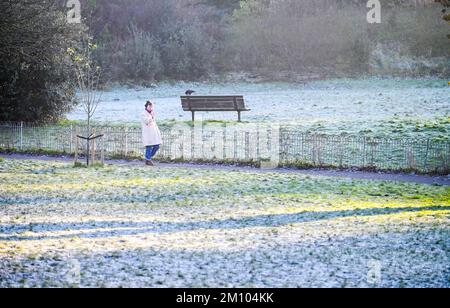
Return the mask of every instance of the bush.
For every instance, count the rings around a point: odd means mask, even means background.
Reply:
[[[373,51],[380,45],[396,43],[403,50],[402,57],[412,63],[412,74],[423,71],[432,74],[445,73],[444,59],[450,57],[448,42],[445,38],[447,31],[439,17],[439,7],[434,6],[424,7],[410,7],[406,3],[389,8],[385,7],[383,11],[383,23],[379,25],[369,25],[366,20],[367,8],[350,1],[342,1],[332,6],[328,0],[288,0],[281,2],[267,2],[255,0],[248,0],[234,14],[230,32],[227,41],[234,56],[230,59],[234,68],[260,72],[285,70],[302,73],[317,69],[327,72],[349,73],[361,73],[368,72]],[[395,73],[397,69],[380,72],[386,74]],[[388,61],[396,61],[396,57],[390,57]],[[427,61],[432,62],[428,66]]]
[[[22,1],[0,1],[0,35],[2,39],[0,46],[0,121],[52,122],[58,120],[73,107],[75,90],[73,69],[66,53],[67,49],[76,45],[85,30],[80,26],[67,24],[64,12],[55,4],[51,5],[47,2],[24,0]]]
[[[87,165],[83,163],[79,162],[75,162],[73,168],[87,168]]]
[[[105,81],[135,82],[171,79],[197,79],[205,76],[222,65],[221,50],[222,46],[220,42],[223,30],[222,23],[223,16],[219,14],[217,10],[204,3],[195,5],[189,4],[181,5],[179,0],[135,0],[131,2],[120,0],[98,0],[94,18],[93,31],[99,43],[96,59],[103,69]],[[111,15],[115,16],[114,24],[109,21]],[[219,2],[217,5],[229,7],[225,3]]]

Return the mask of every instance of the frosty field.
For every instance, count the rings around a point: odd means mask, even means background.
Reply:
[[[51,287],[68,286],[209,287],[305,287],[309,286],[378,287],[450,287],[450,187],[406,183],[309,176],[292,173],[261,173],[254,171],[157,167],[153,169],[130,165],[112,165],[96,169],[73,168],[69,163],[0,159],[0,287],[46,286]]]
[[[104,122],[135,124],[139,125],[139,117],[146,100],[151,99],[156,103],[156,110],[161,124],[191,120],[191,113],[182,111],[180,97],[189,88],[197,91],[196,95],[244,95],[248,107],[252,111],[243,113],[243,120],[247,122],[272,122],[295,125],[300,130],[335,134],[350,133],[390,137],[433,138],[449,140],[450,132],[450,88],[447,80],[431,79],[369,79],[340,79],[299,83],[247,83],[243,82],[207,83],[162,83],[150,88],[115,88],[102,92],[102,100],[98,112],[94,117],[97,121]],[[234,122],[237,118],[236,113],[198,113],[198,119],[226,121]],[[85,116],[80,107],[67,117],[71,120],[84,120]]]

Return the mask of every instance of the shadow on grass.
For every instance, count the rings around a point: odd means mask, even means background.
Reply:
[[[148,222],[120,221],[93,221],[78,223],[52,223],[18,224],[6,224],[0,225],[0,240],[7,241],[19,241],[82,238],[109,238],[119,236],[131,236],[149,233],[160,234],[177,232],[207,230],[236,229],[241,229],[255,227],[278,227],[296,223],[301,223],[350,217],[367,217],[381,215],[388,215],[402,213],[409,213],[425,211],[441,211],[450,208],[443,206],[426,206],[424,207],[414,207],[406,208],[402,207],[392,208],[375,208],[337,211],[315,212],[307,212],[288,214],[278,214],[262,215],[233,219],[185,222],[166,222],[162,221]],[[64,235],[44,235],[28,236],[12,235],[17,233],[26,232],[43,233],[61,231],[74,231],[75,233]]]

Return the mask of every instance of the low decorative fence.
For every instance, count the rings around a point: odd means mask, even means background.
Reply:
[[[222,126],[206,127],[201,125],[161,128],[164,142],[156,159],[164,160],[189,161],[196,160],[216,162],[252,163],[271,162],[279,166],[352,168],[387,171],[409,171],[413,172],[449,174],[450,143],[428,139],[401,139],[375,138],[364,136],[340,136],[306,133],[291,127],[243,125],[226,127]],[[40,126],[21,123],[0,123],[0,151],[31,152],[42,152],[75,154],[76,136],[86,134],[86,127],[78,125],[50,126]],[[107,126],[93,126],[93,132],[104,135],[97,147],[109,158],[127,158],[142,157],[144,149],[141,140],[141,127]]]

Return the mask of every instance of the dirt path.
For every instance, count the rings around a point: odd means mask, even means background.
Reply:
[[[410,174],[405,174],[377,173],[360,171],[344,170],[325,170],[315,169],[303,170],[279,168],[277,169],[261,169],[252,167],[238,166],[215,165],[186,163],[157,163],[157,167],[172,168],[182,168],[211,169],[218,169],[234,171],[271,173],[275,172],[280,173],[293,173],[316,176],[339,177],[346,178],[372,180],[389,181],[405,182],[434,185],[441,185],[450,186],[450,175],[446,176],[434,176]],[[18,154],[0,154],[0,157],[7,159],[28,159],[50,161],[72,161],[72,158],[62,157],[57,157],[41,156]],[[128,165],[140,165],[144,166],[143,162],[137,161],[113,160],[108,160],[107,164]]]

